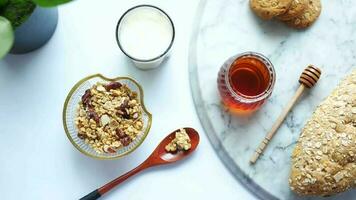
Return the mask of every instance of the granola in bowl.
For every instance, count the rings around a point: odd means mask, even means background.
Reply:
[[[129,77],[124,77],[108,78],[100,74],[95,74],[83,78],[74,85],[68,94],[65,100],[63,110],[63,125],[65,133],[72,145],[79,151],[85,155],[96,159],[107,160],[118,159],[131,153],[137,149],[144,141],[149,133],[152,122],[152,115],[147,109],[144,104],[144,94],[143,89],[137,81]],[[118,105],[119,103],[124,107],[125,100],[116,101],[118,98],[123,99],[128,99],[128,110],[108,105]],[[116,137],[113,133],[112,128],[117,125],[116,121],[122,133],[115,129]],[[137,128],[140,120],[142,124],[142,128]],[[87,117],[87,119],[83,118],[78,122],[78,117]],[[137,115],[133,110],[138,109]],[[101,130],[99,134],[105,132],[99,137],[98,133]],[[137,104],[136,109],[132,103]],[[87,128],[91,129],[87,134]],[[110,103],[103,102],[110,100]],[[118,95],[119,91],[123,94]],[[137,123],[135,128],[134,122]],[[85,127],[85,131],[81,128]],[[112,111],[115,107],[115,112]],[[98,87],[100,85],[103,87]]]
[[[92,88],[86,90],[78,104],[77,113],[75,120],[75,124],[78,131],[78,138],[81,139],[98,153],[115,153],[121,148],[128,146],[131,142],[135,140],[137,135],[142,131],[144,126],[142,116],[141,105],[137,93],[133,91],[126,85],[119,82],[114,82],[104,83],[98,82],[91,87]]]

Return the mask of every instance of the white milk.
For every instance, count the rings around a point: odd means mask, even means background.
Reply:
[[[157,67],[161,63],[165,56],[173,41],[174,33],[173,25],[165,14],[159,10],[155,8],[147,6],[141,6],[133,9],[126,14],[121,21],[118,28],[118,39],[122,49],[134,62],[140,69],[148,69]]]

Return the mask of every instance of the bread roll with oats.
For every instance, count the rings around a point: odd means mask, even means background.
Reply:
[[[291,172],[289,182],[291,189],[298,194],[303,195],[315,195],[326,196],[336,194],[356,187],[356,68],[352,73],[343,80],[330,96],[325,99],[317,108],[313,115],[304,128],[292,155],[292,161]]]

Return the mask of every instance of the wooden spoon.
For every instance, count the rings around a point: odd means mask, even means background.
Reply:
[[[156,148],[152,154],[141,164],[137,167],[123,175],[117,178],[98,189],[97,189],[85,196],[79,200],[95,200],[129,178],[130,177],[148,168],[159,165],[163,165],[173,163],[183,159],[190,155],[197,147],[199,143],[199,134],[195,129],[191,128],[184,128],[189,136],[191,141],[191,148],[187,151],[179,151],[175,153],[170,153],[166,152],[165,147],[170,142],[175,138],[175,134],[179,129],[171,133],[165,138],[161,142]]]

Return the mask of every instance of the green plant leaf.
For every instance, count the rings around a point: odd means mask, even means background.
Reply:
[[[1,16],[0,17],[0,59],[2,58],[8,53],[12,46],[14,41],[14,38],[13,29],[10,21],[5,18]]]
[[[33,2],[34,2],[38,5],[42,7],[52,7],[62,4],[72,1],[70,0],[33,0]]]
[[[0,0],[0,11],[1,9],[1,8],[5,6],[8,2],[8,0]]]
[[[9,0],[6,6],[5,6],[0,14],[9,20],[14,28],[15,29],[28,19],[28,18],[32,13],[36,6],[32,1],[33,0]]]

